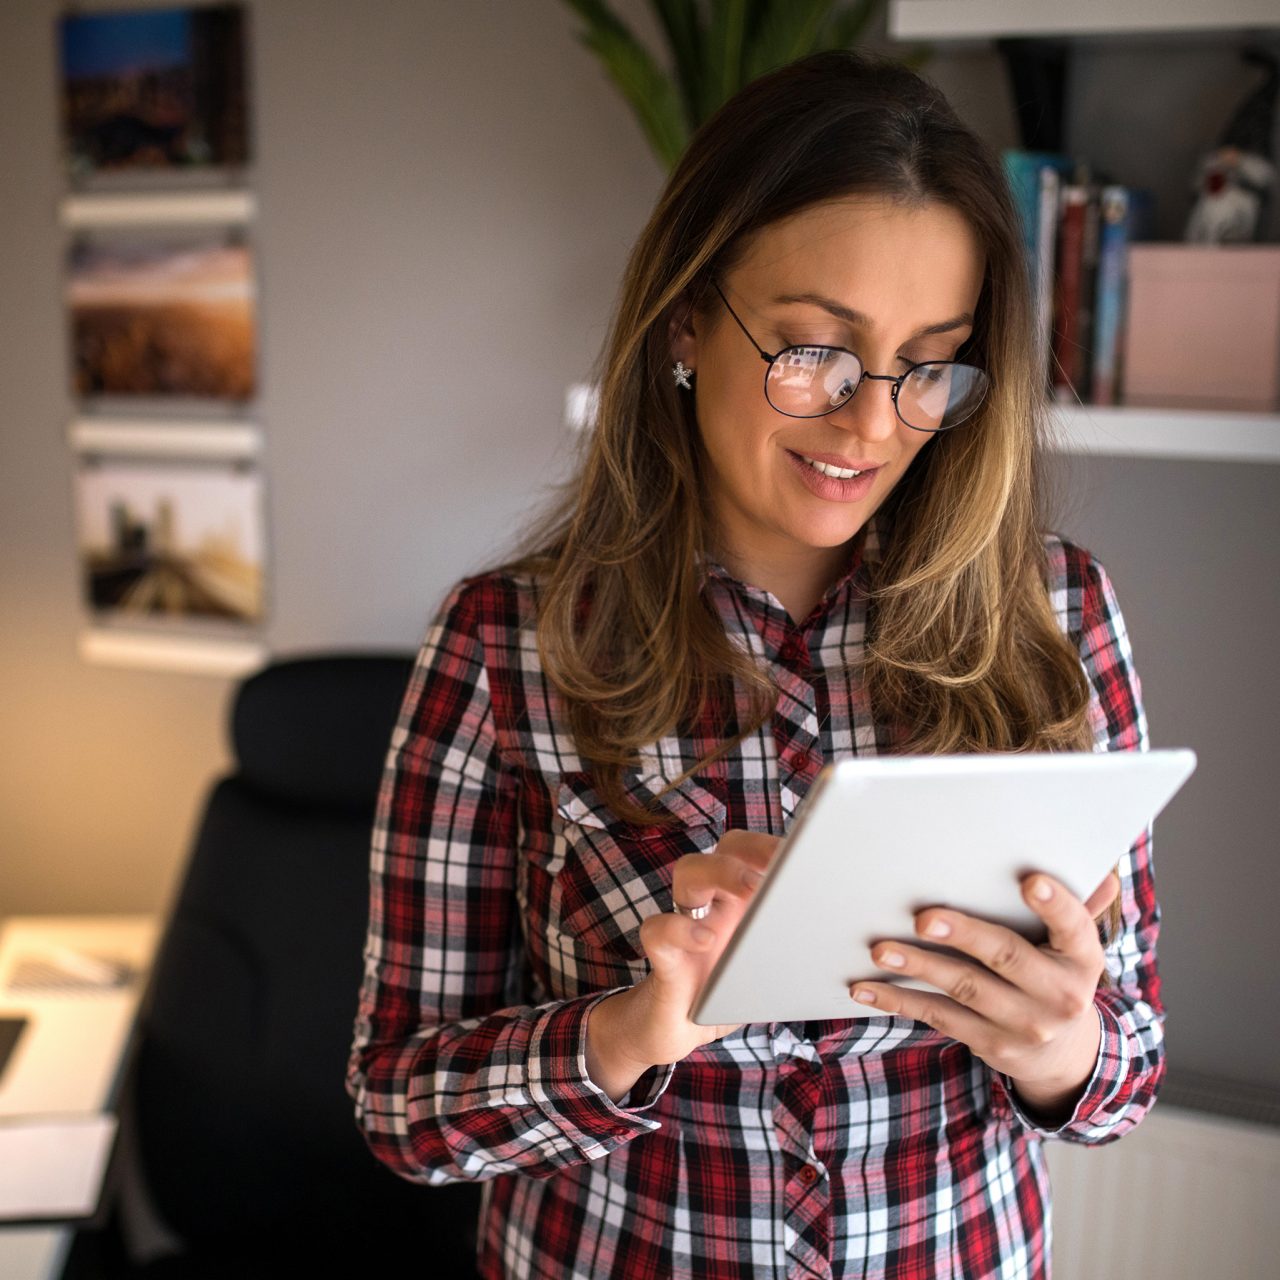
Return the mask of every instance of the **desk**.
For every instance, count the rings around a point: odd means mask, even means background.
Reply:
[[[135,1022],[158,937],[159,921],[153,916],[97,916],[10,917],[0,930],[0,1016],[29,1019],[0,1078],[0,1149],[42,1153],[39,1175],[7,1161],[8,1173],[0,1167],[0,1215],[13,1225],[0,1225],[0,1275],[7,1280],[51,1280],[60,1274],[76,1221],[94,1214],[114,1142],[119,1092],[132,1043]],[[120,984],[21,988],[14,982],[33,961],[55,960],[61,947],[89,957],[118,960],[128,966],[131,975]]]

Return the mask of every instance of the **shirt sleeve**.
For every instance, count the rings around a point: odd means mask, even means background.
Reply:
[[[1135,1127],[1153,1106],[1165,1070],[1163,1006],[1156,957],[1160,917],[1153,876],[1151,827],[1147,828],[1117,865],[1121,886],[1121,929],[1104,950],[1108,983],[1100,985],[1094,1001],[1101,1029],[1099,1053],[1093,1073],[1069,1119],[1054,1129],[1038,1124],[1019,1103],[1009,1076],[997,1073],[999,1085],[1019,1122],[1039,1135],[1095,1146],[1116,1140]],[[1090,709],[1095,751],[1149,750],[1148,732],[1141,692],[1126,627],[1105,568],[1084,551],[1066,544],[1066,579],[1071,633],[1079,639],[1081,658],[1093,690]]]
[[[484,639],[518,663],[513,602],[488,579],[474,579],[455,587],[430,628],[413,668],[385,762],[372,835],[369,914],[363,976],[345,1080],[358,1126],[376,1158],[407,1180],[431,1184],[490,1178],[510,1171],[546,1177],[562,1167],[600,1157],[659,1124],[644,1115],[671,1077],[667,1068],[618,1106],[587,1077],[584,1041],[589,1010],[611,991],[532,1006],[518,1002],[524,984],[517,876],[519,842],[519,771],[503,758],[490,697],[492,661]]]

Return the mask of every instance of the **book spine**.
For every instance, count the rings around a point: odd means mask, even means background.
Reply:
[[[1060,207],[1060,222],[1057,245],[1052,373],[1054,397],[1058,402],[1071,402],[1077,398],[1081,389],[1079,351],[1079,323],[1082,293],[1083,248],[1088,191],[1085,187],[1073,184],[1062,187]]]
[[[1039,195],[1034,299],[1035,305],[1036,347],[1042,385],[1049,391],[1049,357],[1052,339],[1054,285],[1058,211],[1061,176],[1058,170],[1050,165],[1043,165],[1039,172]]]
[[[1102,188],[1100,202],[1099,261],[1093,348],[1092,399],[1095,404],[1112,405],[1118,403],[1120,350],[1129,231],[1128,223],[1129,191],[1124,186],[1112,185]]]
[[[1033,307],[1037,288],[1038,250],[1040,233],[1041,171],[1047,165],[1060,172],[1067,172],[1071,163],[1070,158],[1063,153],[1017,149],[1006,149],[1001,152],[1002,165],[1021,229],[1024,248],[1027,279]]]
[[[1081,258],[1081,291],[1077,316],[1076,375],[1074,385],[1082,401],[1091,399],[1094,330],[1096,321],[1096,300],[1098,273],[1100,226],[1100,187],[1092,182],[1088,187],[1085,206]]]

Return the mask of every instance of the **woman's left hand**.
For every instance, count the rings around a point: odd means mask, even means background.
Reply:
[[[918,935],[971,956],[976,962],[896,942],[880,942],[871,949],[872,960],[885,971],[924,980],[946,994],[935,994],[888,983],[858,982],[850,989],[855,998],[883,1012],[917,1020],[964,1044],[994,1069],[1012,1077],[1021,1103],[1055,1123],[1065,1122],[1094,1070],[1101,1034],[1093,999],[1105,962],[1095,919],[1121,890],[1114,871],[1084,903],[1054,878],[1037,872],[1022,881],[1023,898],[1048,926],[1048,941],[1037,947],[1009,928],[944,908],[928,908],[915,917]],[[1044,886],[1050,890],[1047,899],[1036,896]]]

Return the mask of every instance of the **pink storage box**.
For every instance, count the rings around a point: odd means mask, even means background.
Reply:
[[[1128,405],[1260,411],[1280,410],[1280,245],[1198,245],[1178,243],[1135,243],[1128,248],[1128,301],[1123,360],[1123,402]]]

